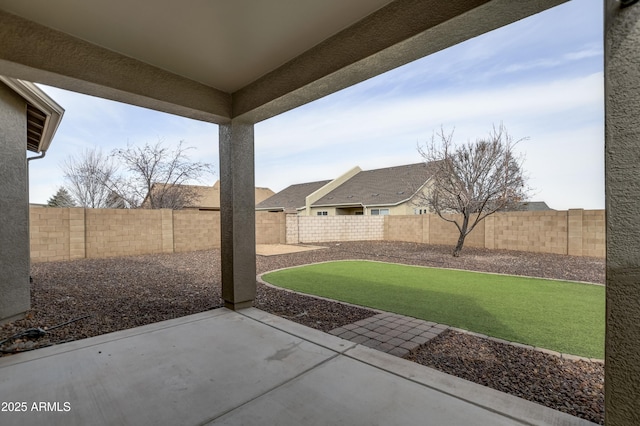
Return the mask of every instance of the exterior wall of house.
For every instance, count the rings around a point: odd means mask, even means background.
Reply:
[[[0,221],[0,288],[0,323],[14,319],[22,315],[30,308],[29,257],[29,228],[28,173],[26,155],[27,139],[26,105],[25,100],[0,81],[0,120],[2,131],[0,139],[0,210],[2,217]]]
[[[337,216],[342,215],[349,215],[347,216],[356,215],[363,215],[364,211],[363,207],[358,206],[360,207],[336,207],[335,211],[335,215]]]
[[[640,237],[640,202],[640,122],[638,115],[640,108],[640,28],[640,3],[631,4],[623,9],[619,0],[606,0],[604,4],[605,12],[604,58],[605,116],[605,167],[607,251],[606,291],[605,396],[605,423],[609,426],[628,426],[640,424],[640,412],[637,407],[640,396],[640,296]],[[589,217],[587,221],[587,231],[593,222]],[[597,233],[594,242],[600,238]],[[589,236],[587,244],[589,250]]]
[[[319,212],[327,212],[326,216],[349,215],[357,215],[355,214],[371,215],[371,209],[388,209],[390,215],[414,215],[416,207],[411,201],[408,201],[399,205],[391,206],[379,205],[381,206],[367,206],[366,208],[360,207],[341,207],[337,206],[319,207],[312,207],[308,210],[309,216],[317,216]],[[298,213],[301,215],[307,215],[307,210],[302,210]]]
[[[312,207],[299,211],[298,215],[316,216],[318,212],[326,211],[328,216],[343,215],[357,215],[355,214],[371,215],[371,209],[389,209],[389,215],[411,215],[418,214],[416,211],[421,209],[427,211],[428,207],[422,205],[421,198],[425,193],[429,191],[430,185],[428,182],[419,192],[410,199],[398,205],[381,205],[361,207],[351,207],[351,208],[336,206]],[[327,191],[326,186],[320,189],[322,197],[331,190],[343,183],[352,176],[348,173],[330,183],[332,186]]]
[[[417,207],[412,200],[410,200],[395,206],[386,206],[388,207],[381,206],[369,207],[368,210],[375,208],[387,208],[390,210],[388,214],[396,216],[399,215],[416,215],[416,209],[420,209],[422,207]],[[422,209],[427,210],[426,206]]]
[[[327,212],[326,216],[336,216],[336,208],[334,207],[312,207],[312,208],[305,210],[301,210],[297,213],[302,216],[318,216],[320,212],[321,213],[323,212]]]

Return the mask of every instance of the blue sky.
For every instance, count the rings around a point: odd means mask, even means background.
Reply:
[[[525,156],[524,166],[533,190],[532,200],[544,200],[554,209],[580,208],[604,209],[604,114],[602,2],[595,0],[574,0],[543,13],[465,42],[258,124],[255,128],[256,161],[256,185],[270,188],[276,192],[291,184],[334,178],[355,166],[366,170],[422,161],[415,147],[431,139],[432,132],[442,126],[447,130],[455,129],[455,140],[463,142],[487,135],[493,124],[503,123],[515,139],[528,138],[517,146]],[[208,184],[218,179],[218,127],[214,125],[48,87],[41,87],[67,110],[47,156],[30,164],[30,198],[32,203],[44,203],[64,183],[60,166],[66,158],[87,148],[98,146],[106,153],[131,143],[142,144],[160,139],[171,145],[181,140],[197,149],[191,152],[192,158],[214,164],[216,174]]]

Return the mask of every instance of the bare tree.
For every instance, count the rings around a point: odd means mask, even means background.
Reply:
[[[118,193],[130,206],[156,209],[161,208],[180,209],[196,201],[200,197],[195,189],[188,183],[201,180],[203,176],[212,174],[212,166],[206,163],[190,161],[186,153],[191,147],[185,147],[181,140],[176,148],[172,150],[164,146],[161,140],[152,145],[147,143],[141,147],[130,145],[125,149],[114,150],[112,154],[122,165],[127,172],[127,176],[120,179],[118,186]]]
[[[105,208],[109,207],[109,196],[112,191],[111,189],[115,184],[116,175],[118,168],[111,158],[105,155],[97,148],[84,150],[80,155],[69,157],[61,166],[67,186],[69,192],[81,207],[96,208]]]
[[[478,223],[490,215],[501,210],[518,209],[521,202],[527,198],[529,190],[525,183],[527,179],[522,170],[523,157],[515,154],[514,148],[522,139],[514,141],[502,124],[498,128],[494,126],[487,138],[482,138],[455,146],[453,139],[453,131],[446,135],[443,129],[433,135],[430,143],[423,147],[418,147],[419,152],[425,161],[430,164],[430,169],[433,173],[430,190],[424,192],[422,199],[442,219],[455,224],[459,232],[459,237],[452,256],[458,257],[464,245],[465,239]],[[458,213],[457,218],[450,213]]]

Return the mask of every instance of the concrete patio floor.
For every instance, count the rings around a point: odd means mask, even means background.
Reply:
[[[0,359],[0,425],[377,425],[589,425],[593,423],[514,397],[280,318],[251,307],[238,312],[220,309],[16,355]],[[25,411],[7,412],[17,407]]]

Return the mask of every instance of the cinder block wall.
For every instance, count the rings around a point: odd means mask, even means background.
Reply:
[[[274,213],[259,211],[261,212],[256,212],[256,244],[286,244],[286,221],[284,213]]]
[[[69,214],[71,209],[35,208],[30,209],[30,253],[32,261],[51,261],[66,260],[70,259],[70,229]],[[82,234],[84,235],[84,224]]]
[[[446,221],[435,215],[428,215],[431,216],[429,231],[429,240],[431,244],[456,246],[459,236],[459,231],[454,223]],[[468,247],[485,247],[485,221],[479,222],[470,234],[466,237],[464,245]],[[461,216],[457,217],[454,215],[445,215],[450,219],[457,219],[461,224]]]
[[[68,209],[32,207],[30,212],[31,244],[31,261],[38,262],[97,257],[106,257],[205,250],[220,247],[220,212],[198,211],[95,209],[72,208]],[[458,235],[456,226],[434,215],[387,216],[298,216],[294,214],[256,212],[256,244],[289,244],[340,241],[390,240],[432,244],[455,245]],[[599,257],[605,257],[605,212],[601,210],[577,210],[563,211],[497,213],[480,222],[465,241],[465,246]]]
[[[583,239],[582,244],[582,256],[586,256],[604,258],[606,255],[606,241],[605,228],[606,230],[605,214],[605,210],[584,210],[582,218],[582,235]]]
[[[86,258],[99,258],[134,255],[163,252],[163,241],[162,210],[97,209],[85,209]]]
[[[563,254],[604,258],[606,245],[605,234],[605,210],[590,210],[574,209],[567,211],[516,212],[497,213],[486,218],[478,224],[465,240],[465,246],[498,249]],[[455,245],[458,237],[458,230],[454,224],[444,221],[436,215],[422,215],[418,216],[387,216],[385,224],[385,239],[390,240],[449,245]]]
[[[296,213],[287,213],[285,216],[285,229],[286,227],[285,236],[285,244],[297,244],[300,242],[299,235],[299,224],[298,217]]]
[[[303,243],[319,242],[340,241],[384,240],[384,216],[296,216],[290,215],[286,218],[291,221],[297,221],[298,237],[298,242]],[[295,228],[295,224],[289,224],[286,229]]]
[[[173,211],[173,237],[174,245],[173,250],[176,252],[184,252],[202,250],[206,250],[220,247],[220,213],[216,211],[198,211],[182,210],[180,211]]]
[[[568,211],[545,211],[543,212],[519,212],[497,213],[493,216],[493,241],[488,244],[491,248],[537,252],[568,254]]]
[[[189,210],[173,211],[168,209],[147,210],[62,208],[30,207],[30,245],[32,262],[56,261],[83,258],[112,257],[156,253],[184,252],[220,248],[220,213],[215,211],[195,211]],[[256,214],[256,241],[260,244],[284,243],[286,239],[285,217],[284,213],[261,212]]]
[[[422,215],[418,216],[387,216],[384,225],[384,233],[385,239],[419,243],[425,242],[425,237],[429,240],[429,215]]]

